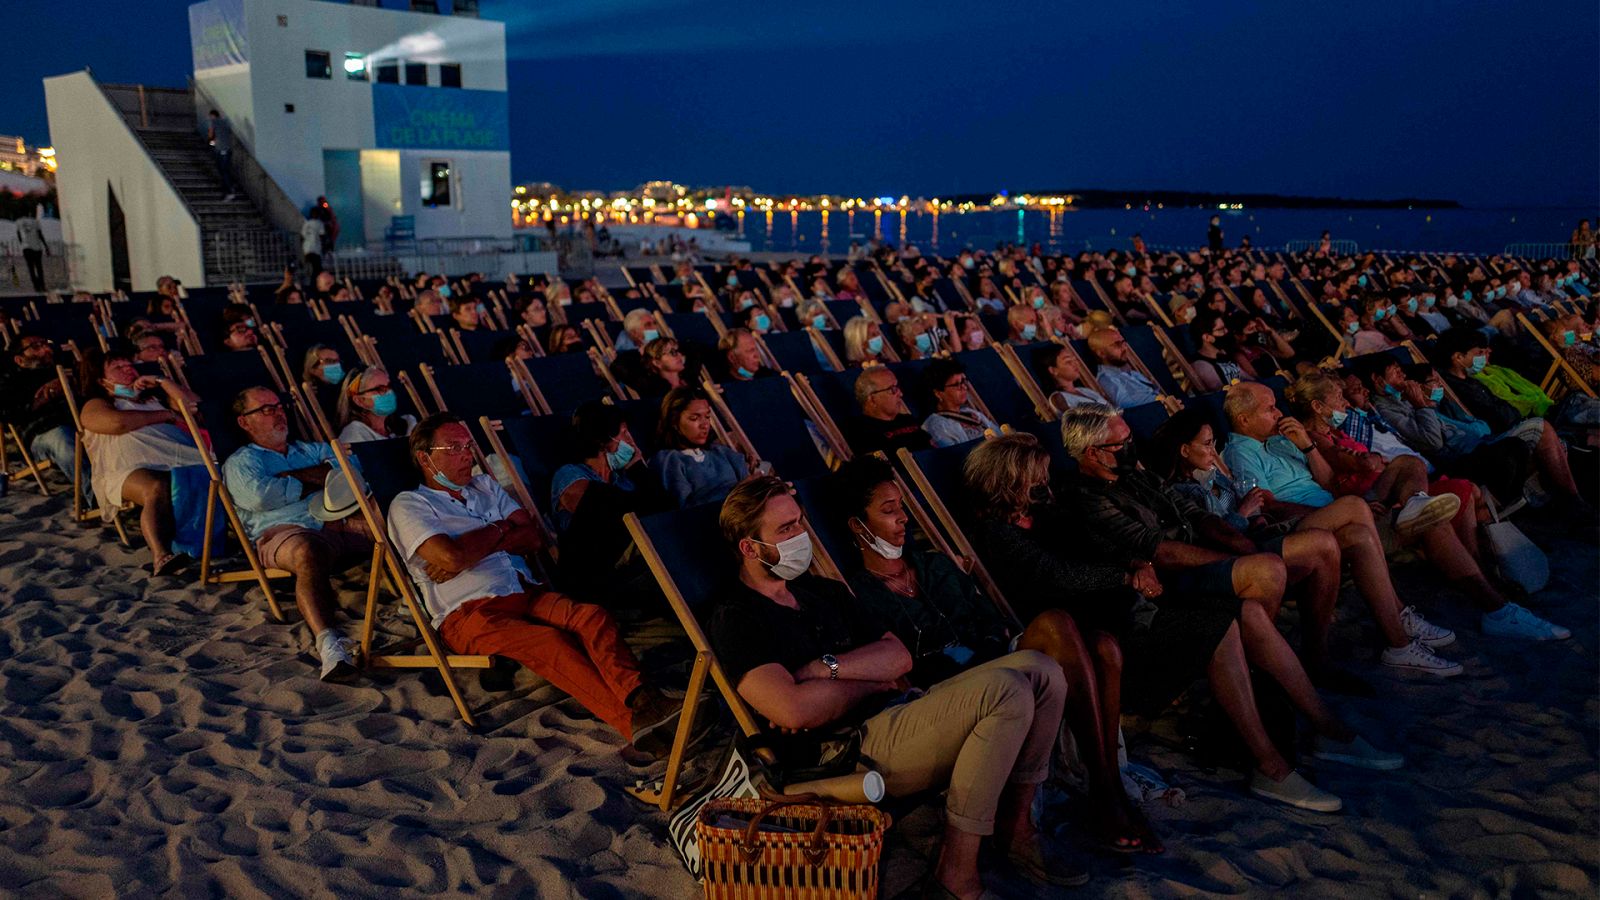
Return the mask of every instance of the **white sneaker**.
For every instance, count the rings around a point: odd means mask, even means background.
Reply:
[[[1571,637],[1571,632],[1565,628],[1546,621],[1520,605],[1508,602],[1502,609],[1482,616],[1482,629],[1485,635],[1541,641],[1565,640]]]
[[[1431,496],[1419,492],[1410,498],[1402,508],[1395,514],[1394,521],[1396,530],[1403,539],[1408,539],[1416,533],[1453,518],[1460,509],[1460,498],[1453,494],[1446,494]]]
[[[1407,606],[1400,613],[1400,620],[1406,634],[1429,648],[1443,647],[1453,643],[1457,637],[1452,630],[1430,623],[1412,606]]]
[[[355,661],[350,651],[356,646],[355,642],[330,629],[318,642],[318,650],[321,661],[321,681],[342,682],[353,678],[357,673]]]
[[[1461,664],[1446,660],[1436,655],[1418,640],[1414,639],[1402,648],[1386,648],[1382,654],[1382,663],[1387,666],[1402,669],[1423,672],[1441,677],[1449,677],[1461,674],[1463,670]]]
[[[1313,741],[1313,756],[1318,759],[1337,762],[1356,767],[1381,771],[1391,771],[1402,767],[1405,761],[1401,754],[1377,750],[1358,734],[1349,743],[1343,743],[1318,734]]]
[[[1342,801],[1338,797],[1320,789],[1308,781],[1296,771],[1292,771],[1281,781],[1275,781],[1257,771],[1252,773],[1249,785],[1251,793],[1298,808],[1327,813],[1339,812],[1342,808]]]

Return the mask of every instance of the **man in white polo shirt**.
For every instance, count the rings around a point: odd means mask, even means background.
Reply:
[[[534,521],[488,474],[473,476],[472,440],[466,426],[455,416],[440,413],[418,424],[408,439],[412,457],[422,476],[421,487],[398,495],[388,510],[388,529],[441,637],[454,653],[502,656],[516,661],[557,685],[643,750],[664,750],[660,738],[641,747],[641,738],[658,731],[675,720],[682,707],[645,683],[636,660],[608,612],[597,605],[580,603],[539,585],[522,557],[541,550],[542,536]]]

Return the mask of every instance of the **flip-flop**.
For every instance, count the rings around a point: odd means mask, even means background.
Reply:
[[[175,576],[184,571],[194,561],[185,553],[174,553],[153,564],[152,574],[158,576]]]

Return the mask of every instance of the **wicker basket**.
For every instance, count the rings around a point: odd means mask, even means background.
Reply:
[[[715,799],[702,807],[696,824],[702,867],[702,880],[707,900],[837,900],[877,897],[878,867],[883,838],[892,821],[889,815],[869,805],[820,804],[812,801],[774,801],[758,798]],[[725,816],[738,820],[740,827],[716,823]],[[762,830],[762,825],[780,828],[785,831]]]

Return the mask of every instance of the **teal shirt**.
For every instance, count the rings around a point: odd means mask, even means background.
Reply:
[[[309,493],[298,479],[281,475],[286,471],[334,462],[333,449],[326,443],[290,442],[286,453],[279,454],[252,443],[242,446],[231,455],[223,466],[225,483],[251,540],[257,540],[266,530],[279,525],[291,524],[318,531],[323,524],[309,514],[307,497]],[[332,477],[342,477],[335,464]]]
[[[1271,492],[1277,500],[1320,508],[1333,502],[1336,498],[1313,479],[1305,455],[1286,438],[1275,434],[1264,443],[1237,433],[1232,433],[1222,455],[1231,471],[1236,484],[1253,478],[1258,486]]]

